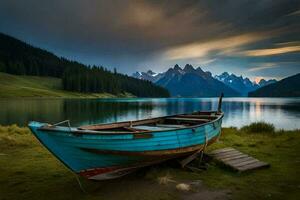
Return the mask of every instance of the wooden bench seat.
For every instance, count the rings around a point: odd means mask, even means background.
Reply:
[[[190,118],[183,118],[177,117],[173,117],[171,118],[165,118],[168,120],[184,121],[191,122],[207,122],[212,121],[208,119],[204,119]]]
[[[153,131],[164,131],[176,129],[177,128],[172,127],[174,128],[170,127],[166,127],[150,126],[143,125],[139,126],[133,126],[132,128],[136,130],[140,130]]]
[[[182,125],[168,124],[156,124],[157,127],[161,127],[174,128],[185,128],[188,126]]]

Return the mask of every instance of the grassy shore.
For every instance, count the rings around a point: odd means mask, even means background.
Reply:
[[[12,126],[0,126],[0,199],[99,199],[179,199],[183,198],[192,199],[194,192],[187,193],[176,190],[174,183],[196,180],[202,180],[203,188],[198,194],[205,194],[210,197],[217,195],[220,190],[223,196],[217,199],[260,199],[300,199],[300,131],[277,131],[263,125],[258,133],[253,131],[260,125],[252,125],[239,130],[235,128],[224,128],[220,141],[210,146],[207,151],[218,148],[230,146],[271,164],[270,168],[239,174],[217,164],[213,162],[208,162],[208,169],[199,173],[189,172],[174,166],[169,163],[145,169],[120,179],[101,182],[94,182],[82,179],[81,180],[87,194],[81,191],[74,175],[68,170],[47,151],[40,145],[27,128],[20,128],[12,124]]]
[[[67,98],[104,98],[127,97],[134,97],[129,94],[124,94],[116,95],[105,93],[93,93],[87,94],[83,93],[66,91],[62,90],[62,80],[58,78],[49,77],[27,76],[18,76],[0,72],[0,98],[4,98],[27,97],[51,97],[62,98],[60,97]]]

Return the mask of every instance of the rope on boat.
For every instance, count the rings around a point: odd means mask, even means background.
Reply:
[[[78,175],[74,172],[68,168],[67,167],[68,171],[69,171],[74,175],[80,188],[83,193],[88,194],[88,193],[84,188],[79,178],[79,175]]]
[[[66,120],[59,122],[49,126],[56,126],[62,124],[67,123],[70,131],[71,131],[71,129],[70,120]]]
[[[83,193],[88,194],[86,190],[84,189],[82,184],[80,180],[78,175],[72,171],[70,170],[69,170],[75,177],[80,188]],[[70,130],[71,132],[71,129],[70,120],[66,120],[59,122],[49,126],[56,126],[62,124],[67,123]]]
[[[70,124],[70,120],[66,120],[59,122],[52,125],[50,126],[56,126],[60,124],[68,123],[69,126]]]
[[[88,194],[84,188],[83,187],[81,183],[78,175],[74,173],[73,173],[75,176],[77,181],[80,188],[83,193]]]
[[[205,143],[203,148],[201,152],[200,159],[200,164],[202,161],[204,152],[207,146],[208,142],[208,138],[206,129],[204,127],[205,137]]]

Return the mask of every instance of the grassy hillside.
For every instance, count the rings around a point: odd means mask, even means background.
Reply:
[[[58,78],[48,77],[26,76],[18,76],[0,72],[0,98],[21,97],[64,97],[68,98],[79,97],[97,97],[101,98],[108,97],[117,97],[114,95],[105,93],[101,94],[96,94],[92,93],[90,94],[86,94],[75,92],[71,92],[62,90],[62,80]],[[131,96],[129,95],[122,95],[125,96]]]
[[[83,93],[109,93],[117,96],[121,93],[129,93],[139,97],[169,97],[169,92],[165,89],[154,84],[148,81],[136,79],[128,76],[124,74],[118,73],[115,68],[113,72],[102,66],[88,66],[78,62],[69,60],[42,49],[30,45],[17,39],[4,34],[0,33],[0,72],[16,75],[62,78],[62,84],[61,88],[67,91]],[[65,93],[62,95],[73,95],[78,96],[78,94]],[[41,94],[39,90],[38,95],[50,95],[46,92]],[[54,93],[50,94],[55,96],[59,95],[56,90]],[[33,96],[37,94],[34,91]],[[52,89],[57,90],[57,87]],[[31,97],[31,92],[28,93]]]

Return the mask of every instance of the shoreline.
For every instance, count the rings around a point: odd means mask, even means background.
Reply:
[[[15,99],[45,99],[49,100],[54,99],[98,99],[108,99],[112,98],[112,99],[129,98],[138,98],[140,97],[130,96],[132,95],[126,96],[119,95],[121,96],[107,95],[108,96],[102,95],[97,96],[92,95],[89,95],[85,96],[63,96],[59,97],[51,96],[30,96],[22,97],[18,96],[14,97],[0,97],[0,100]]]
[[[95,98],[108,98],[129,97],[133,97],[135,96],[127,92],[114,95],[109,93],[85,93],[72,91],[62,90],[62,81],[60,78],[50,77],[32,76],[18,75],[14,75],[0,72],[0,99],[35,98]]]

